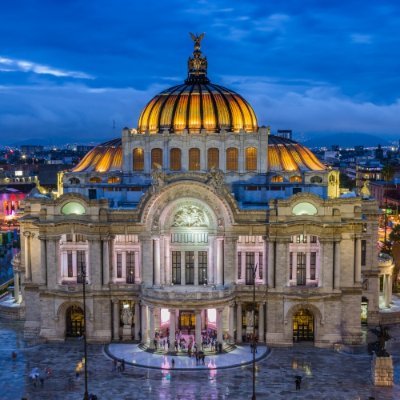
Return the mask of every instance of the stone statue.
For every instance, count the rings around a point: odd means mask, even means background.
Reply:
[[[361,197],[364,199],[369,199],[371,195],[371,193],[369,187],[369,180],[365,180],[363,186],[360,191]]]
[[[123,309],[121,313],[121,318],[123,325],[128,325],[128,326],[132,325],[133,317],[133,315],[130,307],[123,308]]]
[[[379,326],[373,329],[370,331],[376,335],[378,340],[375,342],[369,344],[368,346],[370,351],[375,351],[376,355],[379,357],[389,357],[389,354],[386,349],[386,342],[392,337],[389,335],[389,331],[388,327],[387,327],[380,325]]]
[[[254,322],[253,313],[252,311],[247,311],[246,314],[246,324],[247,328],[252,327],[254,326]]]
[[[218,190],[222,189],[224,185],[224,176],[223,172],[219,169],[212,167],[210,171],[207,176],[208,176],[208,178],[207,183],[208,183]]]
[[[158,166],[154,169],[153,170],[151,174],[152,178],[152,186],[153,192],[157,192],[160,189],[165,185],[165,174],[162,170],[161,166],[157,165]]]

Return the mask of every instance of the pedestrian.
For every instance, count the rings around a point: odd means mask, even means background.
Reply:
[[[173,369],[175,366],[175,361],[172,357],[172,359],[171,364]]]
[[[125,370],[125,361],[126,360],[122,359],[121,364],[121,371],[124,372]]]
[[[117,361],[115,358],[112,363],[113,364],[112,371],[114,371],[114,373],[117,369]]]
[[[300,376],[296,376],[295,378],[295,382],[296,390],[300,390],[301,386],[302,377]]]
[[[17,353],[14,351],[12,351],[11,356],[12,360],[14,360],[14,362],[17,358]]]

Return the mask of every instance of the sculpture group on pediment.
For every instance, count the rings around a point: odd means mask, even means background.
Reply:
[[[193,205],[186,205],[180,209],[175,215],[173,225],[171,226],[178,227],[207,227],[208,225],[206,216],[204,212],[200,207]]]

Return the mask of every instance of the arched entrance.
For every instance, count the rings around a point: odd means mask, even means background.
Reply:
[[[73,305],[67,309],[66,314],[66,337],[79,337],[83,335],[84,323],[84,319],[83,310],[79,306]]]
[[[293,342],[308,341],[314,341],[314,317],[310,310],[304,309],[300,309],[293,317]]]

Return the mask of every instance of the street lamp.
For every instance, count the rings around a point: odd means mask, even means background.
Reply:
[[[256,400],[255,384],[256,382],[256,366],[255,362],[256,346],[255,324],[256,303],[255,296],[255,288],[256,274],[258,266],[258,264],[252,266],[253,286],[253,344],[252,352],[253,351],[252,373],[252,400]]]
[[[82,290],[83,296],[83,323],[84,327],[83,328],[84,350],[84,361],[85,359],[84,368],[84,375],[85,389],[84,396],[83,400],[89,400],[88,388],[87,369],[87,342],[86,331],[87,327],[86,320],[86,272],[85,265],[82,264],[81,267]]]

